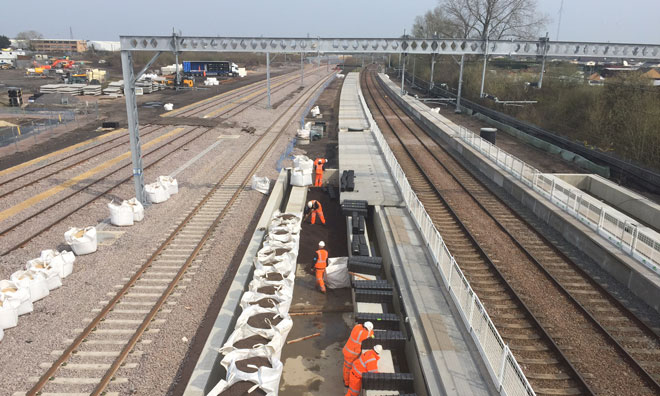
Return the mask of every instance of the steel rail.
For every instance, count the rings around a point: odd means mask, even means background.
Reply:
[[[97,156],[99,154],[93,154],[78,161],[33,180],[4,193],[0,194],[0,199],[12,194],[23,188],[28,187],[48,177],[81,164]],[[49,167],[66,160],[71,159],[71,157],[66,157],[25,173],[8,180],[1,183],[0,186],[10,183],[10,182],[34,173],[47,167]],[[100,144],[88,149],[75,153],[77,155],[99,147],[106,143],[108,143],[124,137],[128,138],[128,134],[124,136],[121,136],[110,141]],[[128,141],[119,143],[105,149],[104,154],[108,151],[126,144],[130,142]],[[141,137],[147,136],[166,127],[167,126],[161,126],[161,127],[148,131],[143,135]]]
[[[570,369],[572,378],[576,383],[578,387],[582,387],[588,394],[595,395],[595,393],[587,383],[584,378],[563,353],[553,339],[532,313],[530,309],[515,292],[512,287],[506,280],[503,275],[495,265],[487,254],[445,199],[438,188],[431,180],[428,174],[423,171],[421,166],[397,133],[385,114],[385,112],[377,102],[370,86],[365,77],[365,81],[371,100],[379,111],[383,120],[399,142],[409,157],[431,189],[435,192],[436,196],[443,204],[446,210],[461,230],[468,238],[481,257],[494,272],[496,278],[502,283],[510,298],[522,307],[521,311],[535,325],[543,340],[549,344],[553,351],[562,363]]]
[[[584,305],[580,303],[544,265],[511,233],[509,229],[500,222],[491,211],[486,208],[479,198],[477,198],[448,166],[445,161],[438,157],[422,140],[412,129],[404,119],[391,104],[386,102],[390,109],[401,119],[404,124],[421,145],[453,179],[495,223],[514,243],[536,267],[540,269],[567,298],[570,302],[582,312],[598,330],[605,334],[608,339],[631,364],[632,368],[640,372],[645,379],[650,382],[658,394],[660,394],[660,385],[654,378],[598,320]],[[408,116],[403,109],[399,109],[416,127],[431,138],[441,150],[447,154],[461,169],[498,202],[508,209],[510,214],[525,226],[529,224],[522,218],[502,200],[494,194],[490,190],[482,181],[471,175],[470,171],[466,169],[455,156],[435,141],[432,137],[415,119]],[[641,327],[640,332],[649,334],[657,343],[660,339],[651,328],[627,308],[617,299],[580,269],[578,272],[586,276],[592,285],[606,297],[635,323]],[[573,268],[580,268],[570,258],[566,256],[541,234],[529,225],[533,233]]]
[[[274,121],[264,134],[259,137],[230,169],[171,233],[166,239],[90,323],[74,340],[46,372],[41,376],[37,382],[26,394],[26,396],[37,396],[50,379],[92,332],[114,308],[138,280],[149,268],[161,252],[165,250],[177,235],[205,204],[233,173],[251,152],[258,145],[297,102],[294,102]],[[286,129],[296,114],[294,113],[276,136],[252,169],[248,173],[242,184],[236,191],[230,200],[209,227],[188,258],[142,322],[90,395],[102,395],[105,389],[112,379],[114,375],[163,305],[198,254],[219,223],[225,216],[242,191],[256,168],[265,160],[266,156]],[[310,91],[321,85],[323,78],[319,83],[309,87],[305,93]]]
[[[83,207],[95,201],[115,188],[122,184],[131,180],[133,176],[123,179],[117,184],[104,191],[82,205],[69,212],[54,222],[44,227],[19,243],[1,253],[0,256],[4,256],[17,249],[23,246],[35,237],[48,230]],[[51,204],[34,214],[5,229],[0,231],[0,236],[5,235],[20,226],[42,214],[45,211],[50,209],[71,197],[100,182],[104,179],[115,174],[131,165],[131,164],[122,167],[89,184],[82,189],[75,192]],[[244,106],[232,116],[238,115],[261,100],[259,95],[247,102],[238,104],[233,108],[227,111],[232,111],[242,106]],[[195,128],[176,138],[165,143],[146,154],[145,157],[155,151],[187,135],[200,127]],[[203,133],[186,142],[179,147],[169,152],[169,154],[204,135],[213,128],[208,128]],[[156,162],[158,162],[164,158],[160,157]],[[149,168],[153,163],[145,167],[145,169]]]

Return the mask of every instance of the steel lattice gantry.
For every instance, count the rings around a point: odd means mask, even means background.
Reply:
[[[140,144],[138,114],[135,93],[135,83],[163,52],[249,52],[274,53],[361,54],[457,55],[474,55],[558,58],[577,58],[581,57],[654,61],[660,60],[660,45],[652,44],[599,43],[589,42],[555,42],[542,38],[537,41],[521,40],[487,40],[439,38],[431,39],[402,38],[287,38],[243,37],[172,36],[120,36],[121,52],[125,94],[135,183],[136,198],[145,204],[142,159]],[[154,56],[138,74],[134,73],[132,55],[134,51],[156,52]]]
[[[411,39],[389,38],[289,38],[223,37],[120,36],[121,50],[136,51],[178,51],[201,52],[259,52],[282,53],[316,52],[327,53],[411,54],[462,55],[478,55],[515,56],[582,57],[594,57],[618,59],[660,60],[660,45],[642,44],[571,42],[508,40],[489,40],[486,44],[483,40],[465,39]]]

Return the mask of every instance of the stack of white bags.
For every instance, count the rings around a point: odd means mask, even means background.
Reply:
[[[145,186],[145,191],[147,195],[149,202],[154,203],[161,203],[167,201],[171,195],[178,193],[178,185],[177,180],[168,176],[160,176],[156,182],[149,184]]]
[[[0,341],[4,337],[4,329],[17,326],[19,316],[33,312],[33,303],[49,295],[50,291],[62,286],[62,280],[72,273],[75,260],[74,254],[68,251],[59,252],[52,250],[43,250],[39,258],[27,261],[26,270],[20,270],[13,273],[9,280],[0,280]]]
[[[234,330],[220,351],[224,356],[221,363],[227,371],[226,379],[220,381],[206,396],[217,396],[238,382],[245,381],[251,382],[268,396],[277,396],[283,367],[280,360],[281,352],[293,323],[288,313],[292,300],[301,225],[301,215],[276,212],[271,221],[267,237],[254,262],[255,268],[253,278],[247,291],[243,294],[240,304],[243,310],[236,323]],[[255,368],[255,372],[246,372],[237,367],[236,362],[253,357],[263,357],[268,359],[271,367],[264,366]],[[280,319],[278,323],[267,329],[250,326],[249,320],[253,315],[265,314],[272,315],[273,320]],[[235,346],[238,342],[254,336],[261,336],[268,340],[263,344],[254,345],[250,348],[239,348]],[[269,286],[275,289],[274,294],[258,292]],[[262,306],[264,301],[268,302],[266,307]]]
[[[312,185],[314,165],[314,161],[303,155],[294,156],[293,164],[293,168],[291,172],[291,179],[290,184],[294,186],[307,186]]]

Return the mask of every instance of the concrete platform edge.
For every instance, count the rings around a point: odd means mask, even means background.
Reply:
[[[204,396],[221,378],[219,377],[221,369],[220,361],[222,357],[217,350],[222,346],[233,330],[239,308],[240,298],[247,287],[253,271],[253,259],[256,255],[266,234],[268,224],[274,212],[279,209],[285,196],[289,182],[289,174],[287,169],[283,169],[270,193],[270,197],[264,209],[227,294],[215,322],[194,369],[188,384],[183,394],[185,396]]]
[[[626,255],[602,237],[596,234],[589,228],[562,211],[553,204],[511,176],[459,139],[454,137],[452,131],[446,131],[412,107],[408,100],[415,101],[411,98],[402,98],[396,90],[391,87],[392,83],[388,80],[383,79],[386,87],[393,99],[403,107],[408,114],[420,122],[435,134],[434,139],[443,146],[447,148],[478,169],[486,176],[513,196],[520,202],[531,210],[548,225],[563,235],[566,240],[588,255],[606,271],[647,304],[657,311],[660,311],[660,280],[654,279],[655,275],[636,261]]]

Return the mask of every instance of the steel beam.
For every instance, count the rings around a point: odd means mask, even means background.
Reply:
[[[129,51],[121,51],[122,67],[124,86],[124,92],[126,105],[129,134],[134,179],[135,193],[136,199],[144,205],[147,204],[144,192],[144,182],[139,128],[138,113],[135,91],[135,77],[133,68],[132,53]]]
[[[483,40],[442,38],[434,39],[371,38],[335,38],[235,37],[174,36],[120,36],[121,50],[142,51],[229,52],[260,52],[283,53],[311,52],[334,53],[363,53],[386,54],[396,53],[454,55],[483,55],[487,53],[494,56],[542,56],[547,44],[546,56],[552,58],[574,58],[583,57],[592,58],[660,60],[660,44],[639,44],[584,42],[552,41],[547,42],[523,40],[488,40],[488,51]]]
[[[266,52],[267,68],[267,108],[270,109],[271,107],[271,91],[270,70],[270,52]]]

